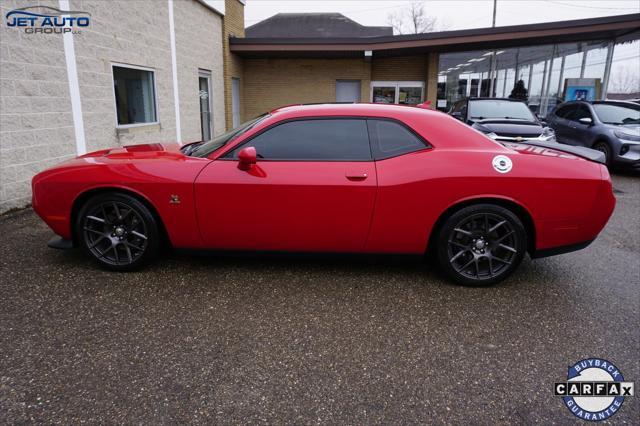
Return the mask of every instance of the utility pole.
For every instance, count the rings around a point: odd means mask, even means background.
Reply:
[[[496,20],[497,4],[497,0],[494,0],[493,3],[493,12],[492,27],[495,27],[496,25]]]
[[[496,62],[495,59],[495,49],[491,56],[490,65],[490,69],[489,74],[490,78],[489,97],[494,97],[494,87],[495,81],[494,74]],[[493,0],[493,10],[492,27],[493,29],[496,25],[497,0]]]

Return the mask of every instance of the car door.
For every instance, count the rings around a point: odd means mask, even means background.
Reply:
[[[573,145],[590,147],[591,134],[591,130],[594,120],[593,116],[589,108],[586,104],[579,104],[571,117],[569,125],[570,129],[567,136],[567,143]],[[592,121],[588,124],[582,123],[579,120],[584,118],[588,118]]]
[[[569,143],[569,137],[571,130],[571,123],[570,118],[574,113],[579,105],[576,104],[569,104],[561,107],[547,117],[547,122],[555,131],[557,141],[563,143]]]
[[[363,248],[368,234],[377,188],[377,177],[370,147],[365,119],[347,118],[307,119],[282,122],[270,127],[208,165],[197,178],[195,185],[198,221],[204,243],[208,248],[264,250],[360,252]],[[255,147],[258,158],[256,163],[247,171],[238,168],[237,154],[244,147]]]

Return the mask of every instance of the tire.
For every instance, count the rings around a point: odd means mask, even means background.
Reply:
[[[92,257],[104,268],[116,271],[127,271],[138,269],[156,256],[159,250],[160,242],[160,236],[158,224],[153,215],[145,205],[135,198],[127,194],[112,192],[97,195],[89,199],[81,208],[76,219],[76,235],[82,250]]]
[[[523,259],[527,246],[527,236],[524,226],[518,217],[508,209],[492,204],[478,204],[465,207],[448,217],[439,231],[437,242],[437,256],[438,262],[447,275],[456,283],[467,286],[488,286],[502,281],[514,271]]]
[[[599,151],[604,153],[605,157],[605,163],[608,168],[612,167],[611,166],[612,151],[611,148],[608,143],[603,141],[599,141],[594,144],[592,148]]]

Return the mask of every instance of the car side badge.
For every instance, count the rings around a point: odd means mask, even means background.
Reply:
[[[492,163],[493,167],[497,172],[502,173],[506,173],[510,172],[513,166],[512,162],[510,158],[504,155],[498,155],[493,158]]]

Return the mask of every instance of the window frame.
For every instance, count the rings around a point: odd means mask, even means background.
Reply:
[[[114,109],[114,113],[116,129],[123,129],[147,126],[159,125],[160,121],[158,104],[156,70],[153,68],[117,62],[110,62],[111,74],[111,87]],[[155,113],[155,121],[143,123],[123,124],[119,124],[118,119],[118,114],[116,97],[114,84],[115,78],[114,67],[124,68],[145,71],[151,72],[153,77],[153,93]]]
[[[434,146],[403,121],[397,119],[388,117],[366,116],[353,116],[345,115],[343,116],[320,116],[298,117],[286,119],[272,124],[252,135],[245,140],[231,147],[219,155],[216,160],[229,161],[238,161],[237,158],[228,156],[236,150],[249,144],[252,140],[273,128],[286,123],[298,121],[325,120],[336,120],[340,119],[361,120],[365,121],[365,127],[367,131],[367,139],[371,156],[369,160],[355,160],[351,159],[341,160],[298,159],[271,159],[261,158],[257,160],[260,162],[372,162],[381,161],[424,150],[432,150]],[[372,140],[369,130],[368,120],[388,121],[393,122],[402,126],[424,144],[424,148],[398,154],[382,158],[376,158],[372,144]]]

